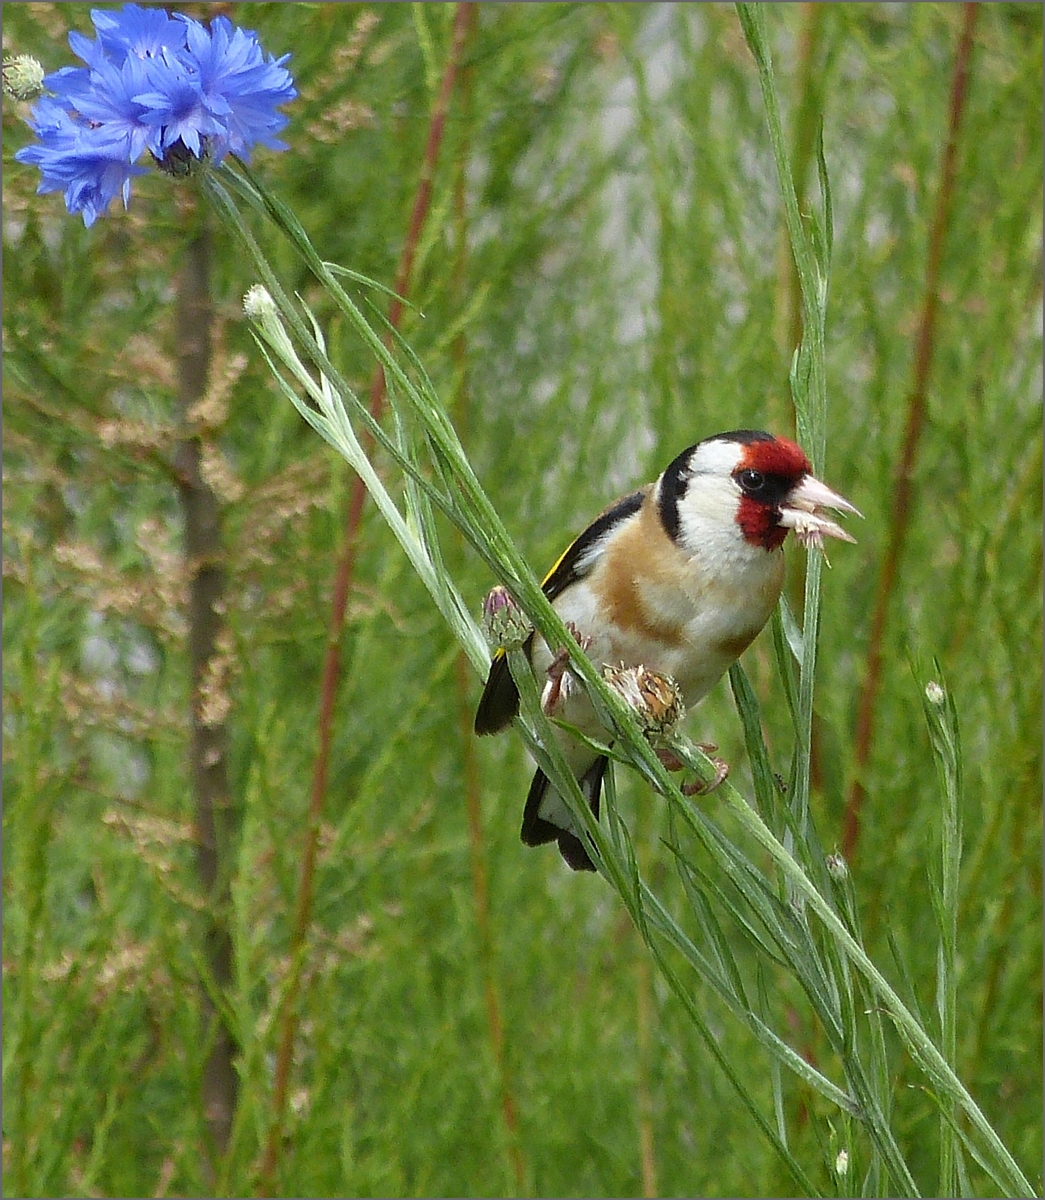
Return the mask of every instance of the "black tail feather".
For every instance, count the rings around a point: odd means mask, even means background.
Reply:
[[[537,813],[550,781],[539,767],[533,777],[526,801],[520,839],[526,846],[535,847],[556,840],[562,831],[556,826],[540,817]]]
[[[494,657],[485,687],[476,712],[474,730],[480,736],[498,732],[507,727],[519,711],[519,696],[509,669],[507,657],[502,653]]]
[[[596,871],[595,865],[581,840],[572,833],[561,831],[558,840],[558,846],[563,859],[572,870]]]
[[[539,816],[539,808],[550,783],[548,777],[538,768],[533,778],[526,802],[520,838],[525,845],[533,847],[556,841],[563,858],[572,869],[594,871],[595,867],[583,840],[570,830],[564,829]],[[595,817],[599,817],[602,784],[608,764],[608,757],[600,756],[594,761],[580,781],[581,789]]]

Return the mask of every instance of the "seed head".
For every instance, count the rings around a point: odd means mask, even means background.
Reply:
[[[936,681],[930,681],[926,684],[925,691],[926,697],[930,704],[936,707],[942,707],[945,701],[945,692],[942,686]]]
[[[604,680],[634,709],[647,736],[662,736],[670,732],[685,714],[685,704],[677,684],[668,676],[651,671],[641,665],[630,668],[622,664],[618,667],[604,666],[603,671]]]

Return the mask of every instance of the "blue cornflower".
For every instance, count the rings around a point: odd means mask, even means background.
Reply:
[[[149,148],[161,162],[179,141],[198,159],[204,156],[204,138],[222,133],[223,127],[207,109],[200,84],[198,68],[191,68],[182,60],[165,51],[160,56],[144,65],[149,85],[136,97],[143,105],[145,110],[143,119],[154,128]]]
[[[126,208],[129,198],[131,177],[147,172],[128,160],[123,139],[110,140],[103,130],[92,128],[76,120],[57,98],[44,96],[34,107],[35,128],[40,141],[17,152],[18,161],[37,166],[43,178],[37,192],[63,191],[69,213],[82,213],[85,225],[90,227],[117,195],[121,195]]]
[[[288,119],[275,109],[297,94],[291,86],[289,97],[286,93],[291,78],[282,65],[290,56],[265,60],[254,32],[234,27],[226,17],[218,16],[211,21],[209,35],[198,22],[184,18],[189,51],[199,70],[199,78],[206,108],[224,124],[224,131],[215,141],[211,151],[218,160],[228,152],[248,157],[250,148],[256,141],[275,150],[287,149],[286,143],[273,136],[285,127]]]
[[[127,162],[135,162],[147,148],[157,152],[151,140],[154,130],[148,120],[148,107],[138,98],[147,86],[146,62],[136,57],[128,56],[120,67],[108,61],[101,61],[89,71],[82,72],[88,79],[82,80],[80,72],[74,69],[62,86],[53,88],[57,95],[63,96],[80,120],[93,131],[104,131],[107,139],[125,145]]]
[[[126,3],[120,10],[92,10],[97,41],[72,31],[69,45],[87,67],[59,69],[43,80],[50,93],[35,105],[29,122],[39,141],[17,152],[16,160],[38,166],[43,177],[38,192],[62,190],[70,213],[80,212],[89,227],[118,194],[128,204],[131,178],[145,171],[134,163],[148,150],[159,166],[179,175],[189,172],[193,160],[218,162],[229,152],[248,159],[255,143],[282,150],[287,147],[275,136],[288,122],[278,108],[297,97],[292,78],[283,65],[290,55],[276,59],[263,53],[255,32],[235,27],[224,17],[213,18],[208,29],[190,17]]]

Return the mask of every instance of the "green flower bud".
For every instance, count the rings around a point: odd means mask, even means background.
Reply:
[[[532,632],[532,627],[514,599],[504,586],[498,584],[484,598],[482,615],[484,628],[490,647],[507,650],[512,650],[521,648]]]
[[[5,59],[2,65],[2,83],[4,92],[19,101],[30,101],[36,99],[43,94],[44,71],[40,63],[34,58],[28,55],[20,55],[13,58]]]

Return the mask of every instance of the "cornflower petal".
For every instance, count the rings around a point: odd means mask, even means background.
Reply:
[[[174,19],[163,9],[147,9],[135,4],[124,4],[120,10],[92,10],[91,17],[98,34],[98,46],[119,67],[130,54],[142,60],[157,57],[165,50],[178,51],[185,47],[184,30],[180,22]]]
[[[86,93],[77,97],[75,107],[83,118],[93,126],[106,130],[113,141],[125,139],[127,161],[132,162],[138,159],[146,148],[153,131],[151,124],[145,120],[147,108],[136,98],[148,84],[144,61],[130,54],[119,69],[109,62],[101,63],[91,71],[91,86]]]
[[[64,67],[44,76],[44,87],[57,96],[62,97],[70,108],[77,108],[80,100],[91,92],[91,71],[87,68]]]
[[[276,149],[285,147],[272,136],[287,125],[287,117],[275,111],[278,105],[288,102],[298,96],[291,77],[282,65],[289,56],[276,60],[271,55],[266,59],[254,32],[233,26],[227,18],[219,16],[211,21],[209,32],[196,22],[184,17],[189,60],[199,73],[200,84],[207,107],[224,125],[223,133],[218,135],[212,148],[215,161],[231,151],[249,159],[251,146],[259,142]]]

